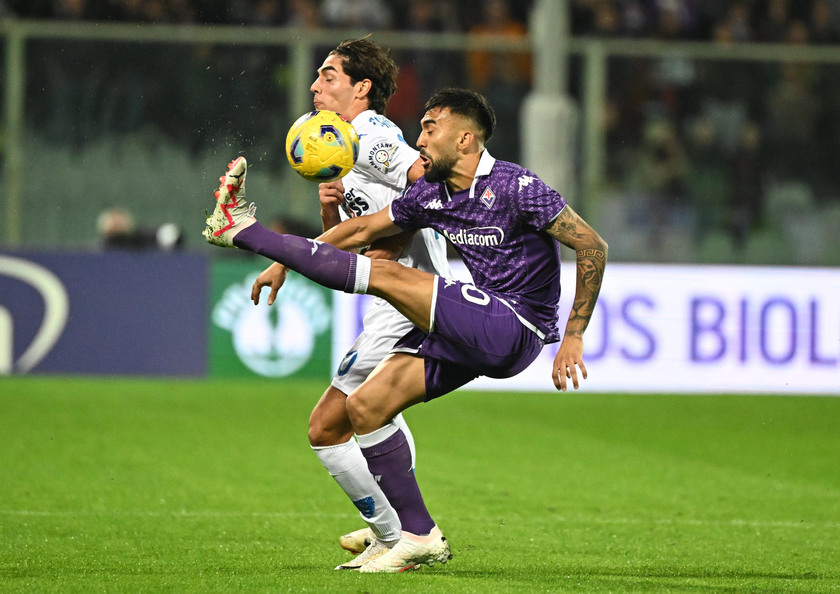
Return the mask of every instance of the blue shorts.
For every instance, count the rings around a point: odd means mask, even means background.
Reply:
[[[543,340],[534,329],[529,329],[510,307],[498,298],[483,291],[470,284],[437,277],[436,291],[432,306],[432,329],[428,335],[415,327],[397,342],[392,352],[417,354],[425,359],[426,402],[443,395],[482,375],[495,378],[504,378],[516,375],[533,362],[543,347]]]

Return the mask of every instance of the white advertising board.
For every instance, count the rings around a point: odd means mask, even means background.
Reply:
[[[585,337],[584,359],[589,375],[580,388],[592,392],[636,392],[815,394],[840,395],[840,269],[821,268],[608,264],[597,308]],[[557,344],[547,345],[540,357],[520,375],[504,380],[480,378],[466,387],[484,390],[554,391],[550,375]],[[359,331],[367,297],[341,295],[336,304],[333,357],[336,366]],[[566,320],[574,293],[574,267],[565,261],[562,280],[561,325]],[[457,263],[455,277],[465,278],[463,268]]]

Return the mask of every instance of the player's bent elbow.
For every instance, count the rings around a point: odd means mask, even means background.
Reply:
[[[607,243],[604,239],[599,236],[596,237],[598,238],[600,245],[600,247],[595,249],[599,249],[604,253],[604,257],[606,261],[606,259],[608,255],[609,247]]]
[[[598,233],[593,230],[591,236],[587,238],[587,241],[577,250],[594,250],[602,254],[602,259],[605,260],[608,254],[608,244]]]

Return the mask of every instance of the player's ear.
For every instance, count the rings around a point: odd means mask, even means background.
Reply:
[[[372,83],[370,79],[364,79],[356,83],[357,94],[359,98],[367,97],[372,87]]]
[[[472,131],[466,129],[461,131],[459,138],[458,145],[461,150],[468,148],[472,143],[476,141],[476,137]]]

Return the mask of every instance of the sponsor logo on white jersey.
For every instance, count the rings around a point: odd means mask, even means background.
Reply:
[[[367,214],[370,209],[370,200],[359,188],[350,188],[344,195],[344,203],[341,205],[345,212],[350,218]]]
[[[501,244],[504,240],[504,233],[502,229],[498,227],[480,227],[463,230],[460,230],[455,233],[444,231],[445,236],[454,244],[461,245],[488,246],[496,246]]]
[[[371,166],[383,173],[387,173],[392,164],[393,155],[397,147],[393,142],[383,141],[372,146],[368,153],[368,160]]]

